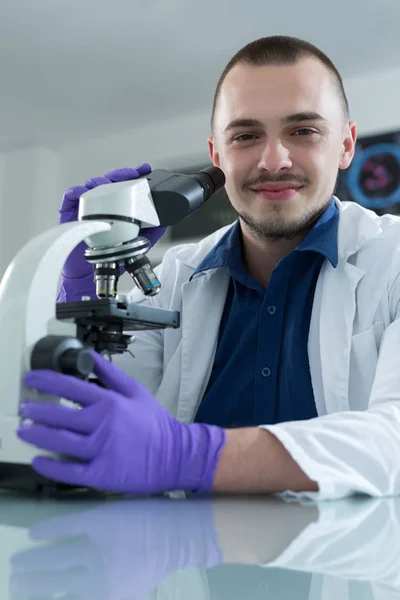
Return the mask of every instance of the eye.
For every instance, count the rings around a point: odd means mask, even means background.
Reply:
[[[238,136],[237,136],[232,140],[235,142],[248,141],[256,138],[257,137],[255,134],[251,134],[249,133],[247,134],[242,134]]]
[[[309,128],[303,128],[296,130],[294,133],[294,135],[301,136],[305,136],[310,135],[318,133],[317,132]]]

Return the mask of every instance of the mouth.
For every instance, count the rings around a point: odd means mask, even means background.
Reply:
[[[296,183],[286,182],[277,182],[275,183],[265,183],[261,185],[251,188],[256,194],[267,200],[287,200],[295,197],[304,186]]]

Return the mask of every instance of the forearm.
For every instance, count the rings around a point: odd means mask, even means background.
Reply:
[[[222,450],[217,468],[215,473],[213,491],[223,493],[275,493],[287,490],[296,491],[318,491],[318,485],[307,476],[297,464],[278,439],[269,431],[258,428],[228,429],[225,447]]]
[[[284,551],[310,524],[318,521],[319,509],[315,503],[304,504],[296,502],[287,503],[276,497],[245,496],[241,498],[231,496],[227,497],[217,497],[212,500],[212,507],[215,527],[220,547],[223,553],[225,563],[252,564],[266,564],[277,559]]]

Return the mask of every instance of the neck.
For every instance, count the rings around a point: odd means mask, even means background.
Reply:
[[[297,237],[292,239],[267,240],[262,240],[256,237],[248,228],[244,222],[240,218],[243,246],[243,258],[244,266],[249,273],[264,287],[268,287],[269,282],[274,268],[282,258],[288,254],[303,240],[307,232],[304,232]]]

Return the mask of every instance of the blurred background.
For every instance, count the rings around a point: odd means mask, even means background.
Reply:
[[[350,103],[351,117],[357,121],[360,136],[353,167],[339,181],[337,193],[342,200],[356,201],[378,212],[400,212],[400,37],[398,31],[400,0],[336,0],[322,5],[320,0],[290,0],[274,3],[263,0],[204,0],[194,3],[187,0],[112,0],[1,0],[0,7],[0,277],[19,248],[33,236],[57,223],[59,206],[64,189],[115,168],[148,162],[155,168],[169,168],[185,172],[195,171],[208,165],[207,140],[213,94],[219,76],[228,60],[243,45],[261,36],[283,34],[301,37],[315,44],[328,54],[342,74]],[[170,231],[154,249],[151,257],[156,264],[170,245],[191,239],[197,239],[236,218],[225,195],[221,194],[199,213]]]

